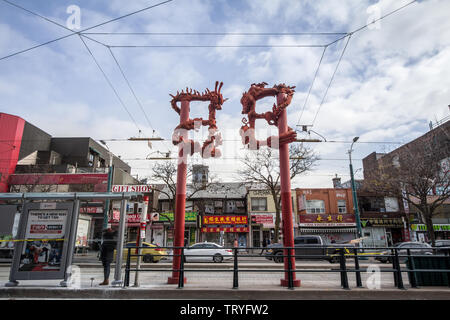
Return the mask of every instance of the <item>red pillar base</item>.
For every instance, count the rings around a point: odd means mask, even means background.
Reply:
[[[168,280],[168,284],[178,284],[179,282],[179,277],[169,277]],[[184,278],[184,284],[188,283],[187,282],[187,278],[185,276]]]
[[[289,287],[289,281],[285,279],[281,279],[280,282],[281,282],[281,286],[285,287]],[[301,280],[293,280],[293,286],[296,287],[300,287],[301,285]]]

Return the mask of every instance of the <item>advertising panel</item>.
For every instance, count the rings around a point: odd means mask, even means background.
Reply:
[[[61,265],[61,258],[64,241],[66,237],[66,230],[68,214],[66,210],[29,210],[25,236],[25,242],[23,246],[19,264],[19,271],[31,271],[35,272],[44,271],[60,271]]]

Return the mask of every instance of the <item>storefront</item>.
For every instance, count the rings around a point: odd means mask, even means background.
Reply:
[[[151,233],[155,244],[162,246],[173,246],[174,240],[174,212],[165,212],[163,213],[159,213],[158,217],[153,219],[152,223],[150,227]],[[197,242],[197,219],[198,213],[191,211],[185,211],[185,237],[188,241],[188,245],[191,245]]]
[[[363,236],[365,239],[363,240],[364,246],[383,247],[396,245],[394,244],[405,241],[409,239],[409,232],[405,232],[405,226],[403,220],[400,218],[373,218],[367,219],[361,218],[361,224],[363,231]]]
[[[347,242],[356,238],[357,236],[357,232],[355,218],[354,214],[299,214],[299,235],[320,235],[326,244],[333,243],[340,243]]]
[[[203,241],[213,242],[228,247],[234,247],[234,241],[237,240],[239,247],[247,248],[249,230],[248,217],[243,215],[211,215],[202,217],[202,224],[201,228],[202,238]]]
[[[251,218],[252,246],[256,248],[257,247],[263,247],[264,243],[267,244],[272,242],[274,233],[276,213],[251,213]]]
[[[411,227],[412,232],[414,236],[415,241],[426,242],[430,241],[428,238],[427,230],[427,226],[423,224],[412,224]],[[435,234],[436,241],[437,240],[450,240],[450,224],[434,224],[433,227]]]

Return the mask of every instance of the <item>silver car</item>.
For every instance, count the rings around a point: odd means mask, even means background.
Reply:
[[[416,242],[402,242],[397,244],[393,246],[399,250],[397,250],[399,257],[399,262],[405,262],[407,258],[408,249],[410,249],[410,253],[412,256],[417,255],[432,255],[432,250],[430,245],[426,243]],[[383,263],[392,262],[392,255],[395,253],[389,249],[382,252],[375,259]]]
[[[195,262],[193,261],[202,262],[200,261],[207,262],[214,262],[219,263],[223,261],[223,260],[232,259],[233,253],[231,249],[226,249],[219,245],[215,243],[209,242],[203,242],[201,243],[197,243],[189,247],[184,250],[185,258],[185,262]]]

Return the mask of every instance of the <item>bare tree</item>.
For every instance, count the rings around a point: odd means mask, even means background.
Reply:
[[[432,219],[438,211],[437,209],[450,197],[450,176],[449,172],[450,158],[450,139],[445,135],[434,134],[429,136],[427,140],[422,142],[404,146],[396,151],[382,158],[377,172],[371,174],[369,179],[365,183],[365,188],[368,189],[394,196],[407,202],[410,207],[416,208],[422,222],[426,225],[429,238],[434,246],[435,244],[435,236]]]
[[[257,151],[247,153],[242,162],[243,168],[238,171],[239,178],[243,183],[252,187],[256,186],[265,188],[270,191],[272,197],[275,204],[276,212],[274,236],[274,242],[278,244],[280,231],[279,229],[281,218],[280,175],[278,151],[271,148],[262,148]],[[312,169],[318,158],[312,150],[300,144],[292,144],[289,146],[290,162],[290,176],[291,180],[296,177]]]
[[[176,209],[176,188],[177,166],[173,161],[156,162],[152,169],[152,180],[162,182],[163,186],[159,191],[159,192],[167,197],[169,201],[171,210],[172,208],[174,213]],[[186,194],[186,201],[190,201],[197,194],[201,191],[212,189],[216,181],[215,176],[210,176],[209,181],[191,183],[187,189],[188,194]],[[170,216],[158,209],[158,213],[162,216],[168,219],[169,222],[172,226],[174,222],[170,217]],[[187,182],[191,178],[193,173],[192,166],[189,166],[187,174]],[[195,205],[200,209],[204,208],[205,204],[200,200],[198,200]],[[194,211],[194,203],[190,209]]]

